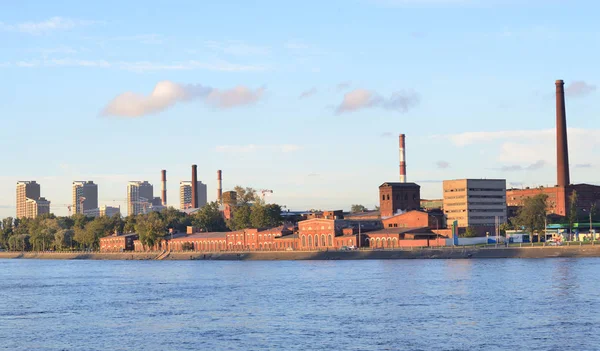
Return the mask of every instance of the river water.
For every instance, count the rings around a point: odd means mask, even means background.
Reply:
[[[551,259],[313,261],[90,261],[0,260],[0,350],[540,350],[600,350],[600,258],[568,259]]]

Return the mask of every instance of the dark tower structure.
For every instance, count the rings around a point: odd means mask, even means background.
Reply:
[[[566,114],[564,90],[564,84],[563,80],[556,80],[556,126],[557,148],[557,185],[560,187],[564,187],[570,184],[569,168],[568,147],[567,137]]]
[[[197,165],[193,164],[195,165],[192,165],[192,198],[191,207],[194,208],[198,208],[198,197],[197,176]]]
[[[166,170],[162,170],[161,173],[161,198],[162,206],[167,206],[167,200],[166,181]]]

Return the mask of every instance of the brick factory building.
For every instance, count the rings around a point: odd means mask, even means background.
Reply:
[[[412,210],[416,210],[420,209],[420,186],[414,183],[386,182],[379,187],[380,209],[381,218],[390,217],[400,212],[404,212]]]
[[[100,252],[117,252],[130,251],[134,250],[134,241],[138,239],[138,234],[134,233],[127,234],[114,234],[106,237],[100,238]]]
[[[175,233],[173,238],[167,235],[150,248],[143,246],[139,240],[134,240],[134,251],[199,251],[203,252],[238,251],[262,251],[301,250],[308,251],[339,250],[345,247],[370,248],[393,248],[423,246],[441,246],[445,243],[440,231],[434,229],[437,225],[435,216],[421,211],[411,211],[384,219],[360,220],[340,219],[337,211],[325,211],[317,218],[312,218],[298,222],[296,229],[290,224],[274,228],[248,229],[229,232],[202,232],[195,228],[189,226],[187,233]]]
[[[548,195],[547,202],[549,213],[561,216],[566,216],[570,207],[569,198],[576,191],[578,199],[575,205],[580,212],[589,211],[592,205],[600,206],[600,186],[588,184],[571,184],[570,179],[566,116],[566,110],[564,92],[564,82],[558,79],[555,84],[556,86],[556,132],[557,182],[555,186],[551,187],[544,187],[521,189],[509,189],[506,193],[508,206],[512,208],[518,207],[523,205],[525,198],[532,197],[539,194],[544,194]]]

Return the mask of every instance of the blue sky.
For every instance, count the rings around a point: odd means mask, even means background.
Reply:
[[[0,217],[14,215],[16,180],[36,180],[42,184],[42,195],[52,201],[54,213],[66,215],[73,180],[94,180],[99,186],[101,204],[124,206],[127,180],[147,180],[155,184],[155,196],[159,195],[160,169],[168,169],[169,204],[178,205],[178,182],[190,179],[190,164],[198,164],[199,178],[208,184],[209,200],[216,198],[216,170],[223,169],[225,190],[241,185],[275,191],[268,199],[294,209],[347,209],[355,202],[371,207],[377,204],[377,185],[398,179],[397,133],[407,134],[407,179],[422,184],[422,198],[441,197],[441,180],[456,178],[506,178],[509,184],[520,186],[555,183],[554,110],[554,80],[565,79],[572,181],[597,183],[600,122],[597,85],[600,80],[600,31],[597,24],[600,3],[590,1],[432,0],[348,0],[344,1],[131,1],[125,2],[35,1],[3,2],[0,6],[0,146],[3,166],[0,175]]]

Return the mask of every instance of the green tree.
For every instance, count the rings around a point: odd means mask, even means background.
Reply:
[[[467,238],[469,238],[476,237],[477,233],[475,229],[469,226],[469,227],[466,228],[464,234],[463,232],[462,237]]]
[[[10,237],[8,242],[9,246],[10,251],[25,251],[30,249],[29,240],[29,235],[27,234],[18,234]]]
[[[72,246],[74,231],[71,229],[62,229],[58,231],[57,231],[54,236],[54,242],[53,244],[57,251],[58,250],[63,250]]]
[[[232,218],[228,222],[227,224],[230,230],[239,230],[252,227],[252,221],[251,217],[252,213],[251,205],[245,204],[247,205],[239,205],[235,207],[232,214]]]
[[[200,209],[191,216],[191,224],[195,227],[201,228],[203,230],[209,232],[225,231],[228,228],[219,209],[219,204],[216,202],[212,202],[207,204]]]
[[[507,222],[500,224],[499,229],[500,235],[502,236],[506,236],[506,232],[513,229],[513,227],[510,222],[507,221]]]
[[[0,246],[4,247],[8,247],[8,241],[9,237],[13,235],[13,219],[12,217],[8,217],[3,219],[0,223]]]
[[[166,234],[166,227],[165,223],[158,212],[150,212],[149,214],[143,215],[139,215],[136,222],[135,229],[139,237],[140,242],[144,245],[148,247],[153,247],[155,243]]]
[[[250,226],[243,228],[238,229],[253,228],[270,228],[279,226],[282,222],[281,211],[281,206],[276,204],[269,204],[265,205],[260,203],[258,203],[251,207],[250,220]]]
[[[532,244],[533,242],[533,236],[536,231],[538,232],[544,230],[547,211],[547,201],[548,195],[544,194],[538,194],[538,195],[531,197],[525,199],[522,207],[518,211],[518,215],[514,218],[514,222],[517,226],[525,228],[530,234]]]
[[[125,217],[122,231],[125,233],[131,233],[135,232],[136,218],[136,216],[132,215],[128,215],[130,216]]]
[[[167,228],[171,228],[181,232],[185,231],[187,226],[191,225],[191,218],[184,213],[172,207],[169,207],[160,212],[166,224]]]
[[[261,201],[258,195],[256,190],[250,187],[244,187],[237,185],[239,186],[235,186],[234,191],[236,192],[237,196],[237,204],[240,205],[246,205]]]
[[[351,207],[351,213],[358,213],[367,211],[367,208],[365,206],[358,204],[353,204]]]

